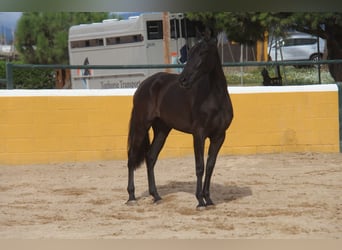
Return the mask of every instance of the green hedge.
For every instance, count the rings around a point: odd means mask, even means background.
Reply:
[[[53,89],[55,85],[55,70],[51,69],[31,69],[15,68],[13,71],[13,80],[14,84],[13,88],[18,89]],[[6,61],[0,61],[0,79],[6,78]],[[6,84],[0,84],[1,88],[6,88]],[[17,64],[23,64],[20,62],[11,62]]]

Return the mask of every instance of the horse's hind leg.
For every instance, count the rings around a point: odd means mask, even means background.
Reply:
[[[158,193],[157,190],[155,182],[154,167],[157,160],[159,154],[162,148],[171,129],[165,125],[162,121],[158,120],[156,120],[152,125],[152,126],[154,133],[154,137],[149,151],[146,158],[147,171],[148,177],[149,191],[150,195],[152,195],[154,199],[155,204],[156,203],[161,200],[161,198]]]
[[[133,130],[135,131],[130,131],[132,136],[132,137],[129,143],[128,158],[128,183],[127,190],[129,194],[129,198],[126,204],[135,204],[136,202],[135,194],[134,177],[134,172],[143,162],[146,156],[146,154],[149,149],[150,144],[149,143],[148,132],[140,126],[136,126],[139,128]]]
[[[134,168],[128,168],[128,183],[127,190],[129,194],[129,198],[126,204],[129,205],[137,204],[136,203],[135,193],[134,178]]]

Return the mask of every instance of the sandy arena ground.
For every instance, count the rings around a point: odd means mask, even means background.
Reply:
[[[115,161],[22,166],[0,166],[0,239],[15,238],[45,238],[102,239],[107,238],[160,239],[187,238],[216,239],[220,238],[292,239],[298,238],[305,239],[321,238],[328,239],[342,239],[342,154],[300,153],[302,154],[271,154],[247,156],[219,156],[212,180],[212,197],[217,206],[213,209],[198,212],[195,208],[197,204],[194,194],[195,190],[195,173],[193,157],[158,160],[156,168],[156,179],[160,194],[164,201],[158,205],[151,204],[152,199],[147,193],[147,181],[145,167],[136,171],[136,195],[138,199],[138,206],[129,206],[125,205],[128,196],[126,191],[127,179],[126,161]]]

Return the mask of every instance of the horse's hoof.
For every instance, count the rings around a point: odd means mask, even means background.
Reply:
[[[162,203],[162,199],[159,199],[153,202],[154,205],[158,205]]]
[[[210,210],[211,209],[215,209],[216,208],[215,204],[209,204],[211,205],[207,205],[206,208],[206,209]]]
[[[204,206],[197,206],[196,209],[198,211],[202,211],[206,210],[206,207]]]
[[[138,205],[138,202],[135,200],[128,200],[126,203],[126,205],[130,206],[134,206]]]

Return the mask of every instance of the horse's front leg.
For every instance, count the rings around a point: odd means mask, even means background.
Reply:
[[[198,201],[198,204],[197,209],[201,209],[205,208],[205,203],[203,194],[202,189],[202,183],[204,172],[204,138],[201,136],[195,136],[194,134],[194,150],[195,158],[196,174],[197,180],[196,193],[196,197]]]
[[[214,138],[210,138],[210,144],[209,148],[207,161],[206,166],[206,171],[203,189],[203,195],[207,206],[211,206],[214,205],[210,197],[210,184],[213,171],[215,166],[218,153],[225,139],[225,133],[222,134]]]

